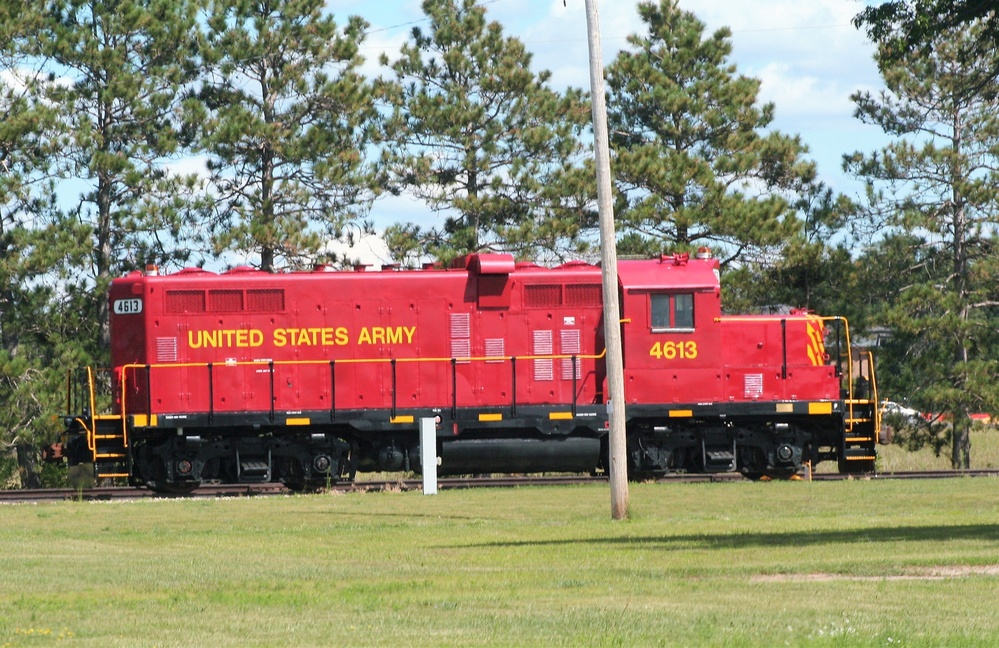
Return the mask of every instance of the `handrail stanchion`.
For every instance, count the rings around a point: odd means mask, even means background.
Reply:
[[[571,357],[572,387],[572,402],[571,411],[573,416],[575,417],[577,413],[577,357],[574,353]]]
[[[393,420],[396,416],[397,410],[397,363],[396,358],[392,357],[390,362],[391,368],[391,410],[390,415]]]
[[[457,382],[456,371],[457,359],[453,356],[450,360],[451,365],[452,391],[452,396],[451,419],[455,420],[457,416]]]
[[[511,417],[516,417],[517,413],[517,356],[511,356],[512,385],[511,394],[512,401],[511,412]]]
[[[214,391],[213,368],[213,363],[208,362],[206,366],[208,374],[209,410],[208,416],[209,424],[214,424]]]
[[[151,417],[152,413],[151,380],[151,365],[147,364],[145,365],[146,377],[147,407],[147,416]]]
[[[273,360],[268,361],[269,374],[270,394],[270,405],[269,420],[272,424],[275,419],[275,377],[274,370],[275,364]]]
[[[330,400],[330,420],[335,422],[336,394],[335,369],[335,360],[329,360],[330,372],[330,391],[331,395]]]

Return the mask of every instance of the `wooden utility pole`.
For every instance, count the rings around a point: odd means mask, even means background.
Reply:
[[[613,211],[608,130],[598,12],[595,0],[586,0],[592,113],[599,213],[607,377],[609,397],[608,410],[610,429],[609,449],[610,461],[611,510],[613,519],[628,518],[629,506],[625,424],[626,420],[617,267],[616,240]]]

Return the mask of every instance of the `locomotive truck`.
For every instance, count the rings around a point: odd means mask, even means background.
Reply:
[[[436,421],[438,474],[570,472],[600,473],[608,468],[608,401],[600,267],[579,261],[548,269],[501,254],[472,254],[442,268],[267,273],[242,266],[220,274],[193,268],[162,276],[154,267],[113,280],[109,293],[112,368],[70,371],[63,453],[71,463],[94,463],[98,476],[118,478],[162,492],[187,492],[204,483],[281,482],[296,490],[354,477],[358,471],[420,471],[419,423],[428,416]],[[675,472],[740,472],[749,477],[791,477],[808,464],[835,460],[841,473],[873,471],[880,420],[872,361],[851,346],[846,319],[799,312],[777,315],[722,315],[719,262],[705,251],[618,262],[629,478],[640,479]]]

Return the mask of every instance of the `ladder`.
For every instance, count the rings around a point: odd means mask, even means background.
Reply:
[[[110,414],[96,415],[93,420],[94,424],[88,436],[88,446],[92,451],[97,479],[127,478],[130,474],[128,456],[127,437],[122,416]]]
[[[852,473],[873,472],[875,468],[876,449],[880,424],[880,412],[875,401],[865,400],[848,401],[850,415],[846,420],[842,447],[840,448],[839,469],[841,473]]]
[[[861,375],[867,382],[865,393],[853,394],[852,371],[847,373],[850,384],[850,397],[846,400],[847,414],[844,424],[844,435],[839,454],[839,472],[844,473],[852,473],[875,472],[876,449],[881,428],[881,412],[878,401],[876,383],[873,366],[873,356],[869,351],[864,354],[868,370]],[[861,367],[865,366],[862,359]]]
[[[101,479],[128,478],[130,472],[127,429],[123,415],[110,413],[95,413],[100,409],[108,409],[98,403],[111,401],[110,371],[95,372],[93,368],[88,367],[69,371],[67,379],[67,435],[75,437],[72,443],[77,444],[78,452],[74,452],[74,462],[90,461],[94,464],[96,478]]]

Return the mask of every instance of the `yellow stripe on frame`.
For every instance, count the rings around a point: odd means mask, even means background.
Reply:
[[[312,419],[306,418],[286,418],[286,425],[291,426],[299,426],[310,425]]]
[[[808,410],[810,415],[823,415],[832,413],[832,402],[814,402],[809,404]]]
[[[478,415],[478,420],[481,422],[494,422],[503,420],[503,415],[500,413],[484,413]]]
[[[792,403],[776,403],[776,413],[793,413],[794,407]]]
[[[407,423],[414,423],[414,415],[402,415],[400,416],[391,417],[390,422],[398,424]]]
[[[685,410],[669,410],[668,415],[671,418],[685,418],[694,416],[692,410],[687,409]]]
[[[548,414],[550,420],[572,420],[573,416],[572,412],[552,412]]]

